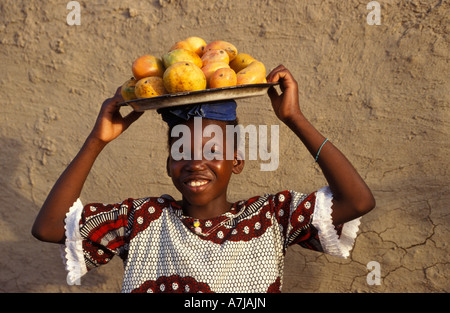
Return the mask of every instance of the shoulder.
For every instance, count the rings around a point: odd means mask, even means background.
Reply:
[[[307,193],[303,193],[291,190],[284,190],[274,193],[269,193],[262,195],[254,196],[246,200],[237,201],[234,205],[241,206],[243,205],[248,206],[254,204],[261,203],[266,205],[269,204],[272,206],[277,206],[290,205],[297,206],[304,201],[315,197],[315,192],[309,194]]]
[[[152,206],[155,208],[162,209],[166,207],[171,203],[175,201],[170,195],[162,195],[158,197],[129,198],[119,202],[111,204],[103,203],[90,203],[84,206],[83,210],[83,214],[84,218],[87,218],[98,215],[101,215],[105,213],[113,213],[113,212],[117,215],[127,215],[131,214],[135,211],[151,207]]]
[[[159,196],[155,197],[148,197],[135,199],[131,199],[131,202],[134,209],[139,209],[143,207],[147,207],[151,205],[155,206],[159,208],[164,208],[171,204],[175,202],[174,198],[169,195],[164,194],[164,195]]]
[[[138,234],[142,232],[155,222],[157,222],[164,213],[164,211],[167,211],[175,201],[171,196],[165,195],[157,197],[149,197],[137,199],[133,199],[133,208],[128,217],[129,227],[131,231],[130,235],[130,239],[134,238]]]

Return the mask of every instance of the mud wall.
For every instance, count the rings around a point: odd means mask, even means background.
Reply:
[[[30,230],[36,214],[56,179],[75,155],[92,127],[101,102],[130,76],[130,63],[142,54],[162,55],[175,41],[194,35],[209,41],[224,40],[232,42],[241,50],[256,55],[270,70],[281,63],[290,69],[299,82],[301,108],[316,127],[346,154],[374,192],[378,207],[363,218],[360,232],[351,256],[346,261],[293,246],[287,254],[283,292],[450,292],[449,277],[449,151],[449,2],[440,0],[380,1],[381,25],[368,25],[368,1],[256,1],[201,1],[197,0],[121,1],[81,1],[81,24],[70,26],[67,22],[67,1],[21,1],[1,0],[0,5],[0,113],[0,200],[0,292],[120,292],[122,265],[118,259],[84,277],[80,286],[68,286],[58,246],[39,242],[31,237]],[[156,113],[150,110],[124,134],[106,148],[93,168],[82,195],[83,201],[117,202],[125,198],[168,193],[178,195],[165,173],[166,129]],[[311,192],[326,184],[320,170],[301,143],[284,125],[280,125],[280,163],[277,171],[259,171],[259,161],[248,161],[243,174],[234,177],[230,189],[230,201],[285,189]],[[238,113],[242,124],[279,125],[266,96],[239,101]],[[380,285],[368,285],[367,276],[372,273],[366,266],[371,261],[379,262]]]

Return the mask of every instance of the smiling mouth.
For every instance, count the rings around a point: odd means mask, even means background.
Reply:
[[[186,185],[190,187],[200,187],[205,185],[209,183],[209,181],[207,180],[191,180],[184,183],[186,184]]]

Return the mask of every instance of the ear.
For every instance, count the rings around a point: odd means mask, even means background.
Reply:
[[[232,172],[235,174],[240,174],[243,170],[245,163],[245,162],[240,151],[236,151],[234,155],[233,166]]]
[[[170,156],[168,156],[166,162],[166,171],[168,176],[171,177],[170,169],[169,164],[170,160]]]

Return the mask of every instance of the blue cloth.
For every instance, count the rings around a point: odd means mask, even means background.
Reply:
[[[186,105],[160,109],[157,111],[162,115],[162,119],[171,127],[181,123],[184,123],[194,117],[199,117],[216,120],[225,121],[232,121],[236,120],[236,109],[237,105],[234,100],[228,100],[224,101],[219,101],[215,102]]]

